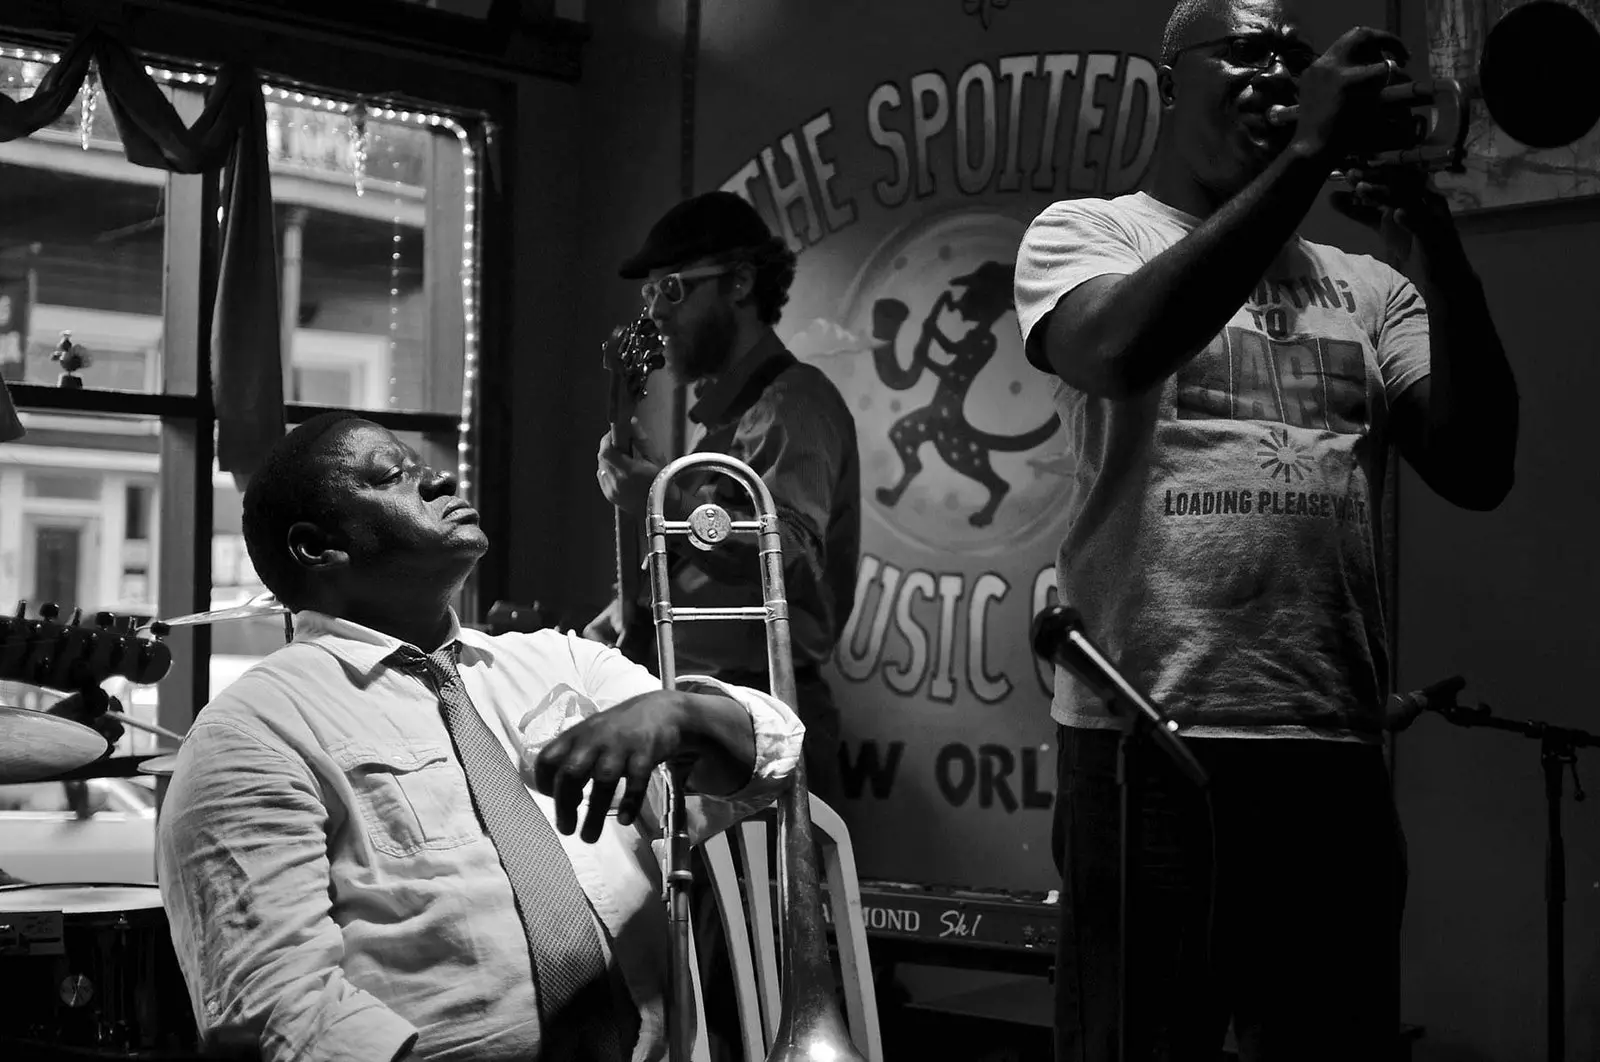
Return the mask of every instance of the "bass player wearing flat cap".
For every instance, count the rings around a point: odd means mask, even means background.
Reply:
[[[640,250],[621,265],[623,279],[646,279],[641,295],[665,345],[666,362],[674,377],[693,386],[691,451],[724,453],[749,464],[768,486],[779,514],[799,714],[807,728],[806,767],[810,791],[832,805],[840,798],[839,711],[820,668],[832,653],[852,607],[860,534],[860,490],[855,425],[843,398],[822,371],[793,357],[774,331],[795,274],[795,254],[770,232],[754,208],[736,194],[718,191],[688,199],[669,210],[652,228]],[[754,541],[737,537],[709,554],[674,541],[670,593],[675,606],[746,606],[762,604]],[[681,624],[674,631],[678,666],[743,685],[767,687],[766,639],[760,625],[731,621]],[[622,453],[606,433],[599,446],[597,478],[607,501],[636,520],[644,517],[648,492],[664,457],[635,427],[641,454]],[[684,518],[698,504],[715,500],[737,518],[751,515],[742,490],[723,476],[710,474],[680,482],[669,498],[668,518]],[[605,641],[614,639],[618,618],[615,606],[596,619],[585,633]]]

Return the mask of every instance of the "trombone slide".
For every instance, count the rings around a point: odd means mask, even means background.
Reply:
[[[648,558],[661,683],[666,690],[678,688],[672,629],[677,621],[739,620],[764,622],[771,695],[795,709],[797,703],[777,509],[767,487],[751,467],[727,455],[697,452],[674,460],[659,472],[650,490],[647,520],[650,547]],[[766,1062],[866,1062],[851,1042],[838,1007],[821,902],[821,882],[802,755],[790,785],[777,798],[777,878],[781,933],[781,1006],[774,1043]],[[692,1048],[693,1018],[689,890],[692,883],[684,794],[685,768],[675,765],[667,770],[668,802],[665,827],[669,864],[665,874],[671,950],[668,1032],[670,1062],[689,1062]],[[703,550],[714,549],[732,534],[753,534],[757,537],[763,605],[713,608],[676,607],[671,604],[668,535],[687,536],[690,545]],[[713,471],[736,480],[748,496],[756,518],[734,521],[719,505],[700,505],[684,520],[667,520],[666,503],[672,481],[690,470]]]

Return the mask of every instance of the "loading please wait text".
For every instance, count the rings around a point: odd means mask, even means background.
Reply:
[[[1169,517],[1195,517],[1230,515],[1279,515],[1365,522],[1369,519],[1365,500],[1326,493],[1243,489],[1230,491],[1206,491],[1186,492],[1169,490],[1165,492],[1163,515]]]

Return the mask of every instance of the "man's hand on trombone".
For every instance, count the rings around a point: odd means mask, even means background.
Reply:
[[[714,795],[733,793],[748,784],[755,762],[755,737],[749,712],[738,702],[722,694],[653,689],[586,718],[555,737],[537,754],[532,765],[535,787],[556,802],[555,827],[569,836],[578,826],[578,809],[585,787],[592,785],[580,838],[590,844],[598,839],[619,787],[624,791],[616,802],[618,825],[629,826],[636,820],[645,800],[654,767],[669,761],[681,761],[689,767],[689,790]]]

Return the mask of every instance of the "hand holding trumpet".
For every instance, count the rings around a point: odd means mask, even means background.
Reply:
[[[1383,239],[1385,262],[1421,285],[1430,268],[1457,255],[1466,257],[1445,198],[1432,187],[1430,174],[1412,167],[1389,167],[1376,170],[1346,169],[1343,176],[1349,187],[1331,193],[1330,202],[1340,213],[1376,231]]]
[[[1392,81],[1408,54],[1402,42],[1390,33],[1359,26],[1341,37],[1298,78],[1298,106],[1272,106],[1267,119],[1277,125],[1296,124],[1295,142],[1299,149],[1332,165],[1362,150],[1364,137],[1383,123],[1382,90]]]

